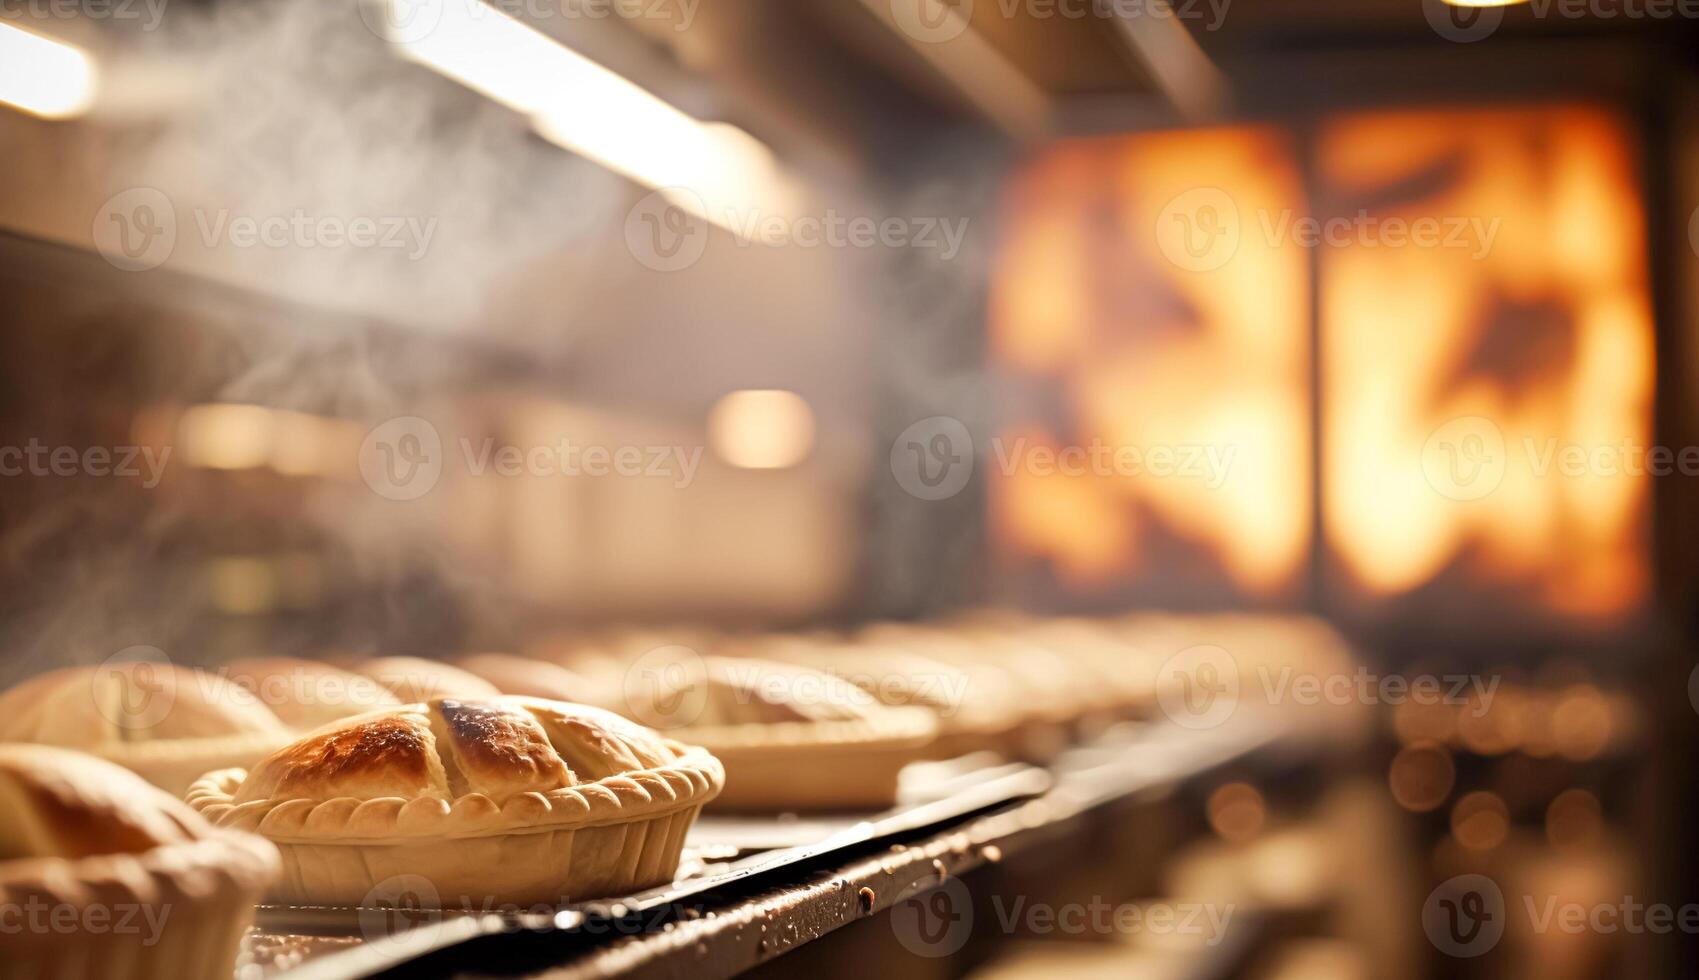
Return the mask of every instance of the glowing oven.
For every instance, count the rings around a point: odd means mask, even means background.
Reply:
[[[1606,625],[1632,616],[1647,602],[1654,340],[1634,133],[1613,113],[1587,106],[1364,112],[1325,118],[1304,137],[1268,125],[1068,142],[1035,158],[1012,185],[991,305],[992,352],[1006,409],[989,471],[990,537],[1002,588],[1067,604],[1103,601],[1318,603],[1364,620],[1405,620],[1483,606],[1520,620]]]

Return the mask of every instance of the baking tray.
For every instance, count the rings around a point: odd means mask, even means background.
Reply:
[[[1145,793],[1160,793],[1172,781],[1205,772],[1285,743],[1292,734],[1277,715],[1241,719],[1213,728],[1190,729],[1166,722],[1128,722],[1105,731],[1090,743],[1067,749],[1050,763],[1059,785],[1059,793],[1069,805],[1083,809],[1114,799]]]
[[[1053,783],[1048,772],[1022,763],[988,765],[984,756],[915,764],[904,770],[900,805],[880,813],[759,816],[704,815],[692,829],[679,878],[670,884],[636,894],[522,912],[444,911],[432,909],[260,906],[238,972],[239,980],[288,976],[289,980],[339,980],[389,969],[429,952],[482,936],[502,933],[604,929],[622,934],[643,930],[646,913],[690,910],[694,900],[725,887],[881,839],[908,834],[1045,793]]]

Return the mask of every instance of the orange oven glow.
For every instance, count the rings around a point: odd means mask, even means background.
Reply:
[[[1609,618],[1633,611],[1647,595],[1646,520],[1654,356],[1642,214],[1629,135],[1615,117],[1599,109],[1559,108],[1379,113],[1342,118],[1323,126],[1319,139],[1320,181],[1333,214],[1437,223],[1443,236],[1430,246],[1380,247],[1363,238],[1324,251],[1319,284],[1323,379],[1323,506],[1325,535],[1353,594],[1369,601],[1431,590],[1435,599],[1466,593],[1581,618]]]
[[[1086,591],[1183,579],[1250,597],[1286,596],[1297,587],[1311,540],[1308,257],[1294,242],[1262,234],[1262,218],[1305,212],[1292,144],[1279,130],[1234,128],[1071,142],[1053,149],[1027,169],[1012,188],[1008,234],[996,268],[990,313],[993,359],[1008,378],[999,403],[1009,408],[988,476],[993,547],[1010,567],[1040,567],[1066,587]]]
[[[1067,141],[1045,151],[1013,180],[990,300],[990,338],[1002,424],[988,461],[989,533],[1004,586],[1159,599],[1181,588],[1227,598],[1293,599],[1303,591],[1315,547],[1328,549],[1324,587],[1343,609],[1421,611],[1480,599],[1533,614],[1605,622],[1637,610],[1648,593],[1647,519],[1654,350],[1633,135],[1605,109],[1561,106],[1377,112],[1328,117],[1316,130],[1308,201],[1296,138],[1278,127],[1243,127]],[[1313,355],[1322,390],[1310,388]]]

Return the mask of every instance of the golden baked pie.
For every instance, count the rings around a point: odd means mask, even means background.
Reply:
[[[1003,630],[986,627],[970,628],[961,631],[988,660],[1006,670],[1032,706],[1041,710],[1041,717],[1070,730],[1084,721],[1096,724],[1112,714],[1118,704],[1118,695],[1113,685],[1096,676],[1086,665],[1084,652],[1077,641],[1060,647],[1032,636],[1032,628]]]
[[[931,624],[881,623],[864,628],[858,635],[858,641],[875,647],[942,662],[969,675],[968,693],[964,708],[970,715],[973,724],[956,727],[969,729],[951,746],[957,750],[990,749],[1016,758],[1046,760],[1067,744],[1075,707],[1066,699],[1058,698],[1054,679],[1037,678],[1038,683],[1029,683],[1024,671],[1011,664],[1006,645],[986,643],[966,635],[963,631]]]
[[[605,708],[614,707],[606,684],[555,663],[512,654],[482,653],[459,658],[453,665],[485,680],[505,694],[518,695],[589,704]]]
[[[724,785],[723,768],[707,751],[671,741],[610,712],[587,706],[517,696],[483,699],[442,698],[351,718],[311,733],[247,769],[211,773],[193,786],[188,801],[215,825],[255,831],[279,845],[285,873],[273,897],[296,904],[357,906],[401,875],[429,881],[443,907],[529,906],[624,894],[672,880],[687,831],[701,809]]]
[[[250,692],[288,726],[299,731],[307,731],[344,718],[386,707],[397,707],[404,703],[377,680],[316,661],[283,657],[266,657],[237,661],[223,668],[222,673],[233,682]]]
[[[762,641],[757,654],[807,666],[841,677],[888,707],[917,706],[931,710],[938,719],[938,736],[926,749],[931,758],[948,758],[976,751],[1007,751],[1015,740],[1019,719],[1016,687],[1001,670],[951,664],[885,643],[859,643],[838,639],[790,637],[772,637]]]
[[[531,658],[560,663],[571,664],[590,658],[603,657],[629,661],[659,647],[680,647],[700,651],[710,650],[719,645],[723,638],[716,630],[701,625],[683,624],[649,624],[640,626],[610,626],[586,632],[582,631],[542,636],[529,642],[521,652]]]
[[[219,675],[149,660],[52,671],[31,679],[0,695],[0,742],[24,742],[72,748],[118,763],[175,795],[181,795],[196,778],[210,770],[250,764],[290,740],[291,731],[251,694]]]
[[[725,766],[728,783],[717,804],[723,808],[821,810],[883,808],[896,802],[899,772],[907,764],[928,757],[928,748],[938,731],[936,714],[918,706],[888,707],[840,677],[793,664],[733,657],[699,657],[686,651],[673,661],[640,663],[623,689],[631,715],[712,752]]]
[[[1155,673],[1161,661],[1150,651],[1121,636],[1101,621],[1068,616],[1039,622],[1018,633],[1022,640],[1048,648],[1065,661],[1095,695],[1086,701],[1089,709],[1107,712],[1114,718],[1147,718],[1155,708],[1156,696]]]
[[[357,662],[351,667],[355,671],[377,681],[390,691],[402,704],[421,702],[441,697],[482,698],[498,696],[501,692],[493,685],[479,677],[444,662],[409,656],[386,656]]]
[[[1152,651],[1155,664],[1147,669],[1153,687],[1160,686],[1170,705],[1179,704],[1181,681],[1192,671],[1168,669],[1169,662],[1184,663],[1183,657],[1209,658],[1218,672],[1238,675],[1237,721],[1262,712],[1278,713],[1278,724],[1295,733],[1310,728],[1337,742],[1364,737],[1373,723],[1373,714],[1360,699],[1341,704],[1331,699],[1277,699],[1246,696],[1255,678],[1283,672],[1315,678],[1348,680],[1358,668],[1358,662],[1347,641],[1331,626],[1314,616],[1244,613],[1189,615],[1144,613],[1123,618],[1116,625],[1122,635]]]
[[[0,907],[11,911],[0,933],[0,977],[154,980],[229,980],[255,902],[280,870],[277,849],[258,837],[216,830],[184,804],[118,766],[73,751],[34,745],[0,745]]]

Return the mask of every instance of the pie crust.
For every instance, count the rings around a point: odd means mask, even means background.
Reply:
[[[0,746],[0,819],[7,823],[6,857],[0,859],[0,906],[26,915],[0,936],[0,976],[83,980],[97,976],[138,980],[229,980],[256,901],[280,869],[276,848],[255,836],[213,829],[181,803],[120,768],[80,753],[43,746]],[[28,916],[33,908],[51,928],[31,928]]]
[[[1046,762],[1072,740],[1077,724],[1099,695],[1066,659],[1036,645],[1018,642],[1008,635],[1015,628],[1005,625],[1003,634],[987,627],[922,623],[882,623],[864,628],[858,635],[859,642],[941,661],[967,673],[971,678],[964,716],[947,727],[945,743],[953,753],[989,749],[1007,757]]]
[[[175,796],[181,796],[198,776],[215,769],[251,764],[290,740],[292,732],[255,697],[221,675],[166,664],[142,661],[51,671],[0,694],[0,742],[25,742],[74,749],[122,765]]]
[[[442,908],[533,907],[629,893],[673,880],[688,830],[700,811],[725,785],[722,765],[704,749],[672,742],[614,714],[591,707],[521,696],[469,701],[446,698],[360,716],[317,731],[260,762],[254,769],[209,773],[191,788],[188,803],[216,826],[254,831],[275,843],[283,854],[284,877],[271,894],[278,901],[307,905],[362,906],[400,879],[428,882]]]
[[[1020,739],[1019,692],[1002,669],[975,663],[954,664],[906,650],[889,643],[856,642],[848,639],[777,636],[764,639],[752,654],[807,666],[840,676],[888,707],[922,706],[937,716],[938,735],[926,748],[926,758],[947,759],[986,750],[1009,755]]]
[[[717,809],[766,810],[859,810],[885,808],[896,803],[900,771],[910,763],[932,757],[931,746],[938,733],[938,717],[929,707],[884,705],[840,677],[794,664],[733,657],[679,659],[677,672],[655,663],[645,666],[654,678],[681,677],[676,685],[626,684],[625,697],[644,701],[628,705],[633,716],[660,724],[670,719],[679,724],[668,732],[705,748],[724,763],[728,783],[714,804]]]
[[[937,731],[935,716],[927,709],[916,707],[883,708],[876,720],[836,722],[753,724],[683,729],[679,734],[701,744],[723,762],[728,774],[726,789],[715,803],[716,809],[761,811],[782,810],[860,810],[884,808],[897,803],[900,771],[911,763],[933,757],[930,748]]]
[[[441,697],[476,698],[495,697],[501,693],[494,685],[467,671],[443,662],[413,656],[384,656],[354,662],[349,669],[376,681],[389,690],[401,704],[418,703]]]
[[[335,721],[387,707],[398,707],[404,703],[377,680],[318,661],[281,657],[262,657],[236,661],[222,668],[222,672],[243,689],[251,692],[284,723],[299,732],[305,732]],[[195,778],[209,770],[204,768]]]
[[[454,666],[477,676],[498,688],[505,694],[527,696],[589,704],[606,708],[617,708],[604,686],[594,681],[587,675],[570,670],[556,663],[513,654],[495,653],[479,653],[455,659]]]

